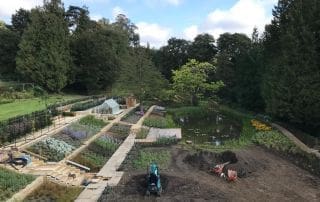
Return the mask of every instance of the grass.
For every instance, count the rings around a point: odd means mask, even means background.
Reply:
[[[174,121],[171,115],[166,115],[165,117],[157,116],[153,116],[146,118],[143,124],[146,126],[150,127],[161,128],[176,128],[177,126]]]
[[[47,201],[66,202],[70,202],[75,200],[79,195],[82,192],[83,188],[79,187],[70,187],[60,185],[47,181],[45,181],[41,187],[30,194],[24,201]]]
[[[35,177],[31,175],[20,174],[6,169],[0,167],[0,201],[5,201],[10,198],[17,192],[22,189],[29,184],[35,179]]]
[[[40,98],[34,98],[30,99],[25,99],[17,100],[11,103],[1,104],[0,105],[0,110],[1,112],[0,117],[0,121],[20,115],[28,114],[29,113],[40,110],[45,109],[45,105],[44,101]],[[47,101],[47,104],[53,104],[57,102],[62,102],[62,101],[74,99],[82,97],[83,96],[77,95],[56,95],[52,94],[54,95],[50,95]]]
[[[150,164],[154,162],[158,164],[158,165],[161,169],[165,169],[169,167],[171,156],[170,152],[168,151],[149,151],[147,148],[145,149],[140,150],[136,158],[133,160],[133,164],[134,168],[139,169],[146,169]]]

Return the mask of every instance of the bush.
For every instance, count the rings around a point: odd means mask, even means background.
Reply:
[[[71,111],[81,111],[86,110],[93,107],[100,105],[105,101],[103,100],[92,100],[94,101],[90,101],[82,103],[77,103],[72,106],[70,110]]]

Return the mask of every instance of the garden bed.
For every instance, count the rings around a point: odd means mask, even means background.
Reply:
[[[16,193],[27,186],[29,184],[35,179],[35,177],[31,175],[20,174],[0,167],[0,201],[5,201],[10,198]]]
[[[175,123],[171,115],[160,116],[158,115],[152,114],[144,120],[143,125],[150,127],[161,128],[174,128],[178,127]]]
[[[72,160],[72,161],[90,168],[90,172],[98,172],[113,154],[115,152],[122,142],[120,139],[113,138],[112,136],[108,135],[103,135],[96,140],[92,143],[83,151],[75,157]]]
[[[64,186],[48,181],[45,181],[38,189],[33,192],[28,196],[26,198],[24,201],[28,202],[41,201],[54,201],[61,202],[74,201],[82,191],[84,189],[80,187],[76,187]]]
[[[69,154],[74,150],[79,147],[87,140],[91,137],[99,132],[106,124],[103,120],[97,119],[92,116],[87,116],[74,123],[73,123],[59,132],[59,133],[38,142],[33,145],[27,149],[32,152],[40,155],[47,158],[50,161],[59,161],[66,157],[65,156]]]
[[[140,111],[140,107],[136,107],[135,109],[131,111],[122,118],[121,121],[126,122],[133,124],[137,123],[139,120],[143,115]]]
[[[123,140],[129,135],[131,127],[130,125],[121,124],[117,123],[115,123],[108,131],[113,136],[118,139]]]

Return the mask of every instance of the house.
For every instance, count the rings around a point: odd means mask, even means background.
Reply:
[[[119,114],[123,112],[124,111],[120,109],[120,105],[113,99],[109,99],[107,100],[102,104],[94,108],[95,113],[106,114],[111,114],[115,115]]]

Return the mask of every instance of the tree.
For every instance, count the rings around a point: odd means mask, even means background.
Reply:
[[[120,14],[116,17],[116,21],[113,23],[114,27],[118,29],[127,33],[128,41],[129,41],[131,46],[136,47],[139,45],[140,41],[139,36],[135,31],[138,29],[136,25],[129,20],[131,19],[127,18],[124,14]]]
[[[122,65],[122,59],[127,53],[127,43],[126,36],[113,29],[110,25],[106,26],[98,26],[95,28],[86,30],[76,36],[72,43],[72,55],[75,67],[74,71],[75,77],[74,86],[83,91],[90,92],[97,90],[105,90],[113,84],[118,75]]]
[[[50,91],[59,92],[67,83],[67,74],[69,70],[71,62],[69,47],[69,35],[67,23],[64,17],[64,9],[60,0],[54,0],[50,1],[44,1],[44,7],[33,9],[31,13],[31,23],[24,32],[22,38],[21,42],[19,45],[20,49],[16,58],[17,68],[26,79],[36,83],[49,90]]]
[[[237,33],[233,34],[226,33],[219,36],[217,43],[219,51],[217,57],[217,78],[220,79],[224,82],[225,86],[218,94],[225,100],[233,103],[237,103],[236,91],[237,81],[237,77],[241,76],[241,72],[239,76],[238,65],[240,64],[238,63],[239,59],[246,55],[250,47],[251,41],[246,35]]]
[[[183,39],[172,38],[168,40],[168,45],[166,46],[161,47],[159,51],[156,51],[153,57],[153,61],[160,72],[164,75],[166,79],[171,80],[172,74],[172,70],[176,70],[187,62],[189,58],[189,53],[188,53],[190,45],[190,42]]]
[[[189,52],[190,58],[195,59],[198,61],[203,62],[208,62],[212,61],[217,52],[217,48],[214,43],[215,43],[214,37],[212,35],[208,34],[199,34],[199,35],[195,37],[194,41],[191,43]]]
[[[21,36],[26,28],[27,28],[28,24],[30,24],[31,20],[31,15],[30,11],[20,8],[16,13],[12,15],[11,21],[12,25],[12,30],[16,32]]]
[[[14,32],[10,30],[5,27],[1,27],[0,30],[0,75],[3,77],[7,77],[14,78],[18,75],[15,75],[16,71],[15,58],[18,50],[19,36]]]
[[[151,58],[148,54],[148,50],[143,48],[144,47],[140,47],[132,50],[128,56],[127,63],[123,68],[121,72],[120,76],[115,85],[115,90],[125,95],[133,95],[139,98],[141,105],[145,99],[152,99],[159,98],[163,90],[166,86],[166,81],[161,74],[155,67],[151,60]]]
[[[271,25],[266,30],[265,39],[264,43],[266,48],[265,55],[270,56],[266,62],[266,69],[264,77],[264,84],[263,93],[266,104],[266,111],[273,116],[284,121],[292,123],[312,133],[317,133],[320,129],[320,115],[316,112],[320,111],[320,81],[320,68],[319,50],[320,45],[319,40],[319,24],[316,19],[318,19],[320,7],[319,1],[313,0],[308,1],[294,0],[280,0],[274,11],[274,18]]]
[[[173,70],[173,88],[177,94],[194,106],[198,104],[198,101],[203,95],[207,90],[213,93],[219,90],[223,85],[223,81],[212,82],[208,82],[208,75],[210,71],[215,71],[215,67],[211,64],[206,62],[201,63],[193,59],[187,63],[177,70]]]

